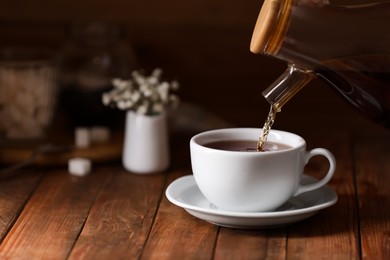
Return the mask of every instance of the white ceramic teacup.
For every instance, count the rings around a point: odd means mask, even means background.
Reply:
[[[209,201],[219,208],[224,210],[245,212],[266,211],[275,210],[293,196],[309,191],[317,189],[324,185],[332,178],[336,165],[335,159],[331,152],[322,148],[318,148],[308,151],[306,149],[306,143],[303,138],[295,134],[283,131],[271,130],[268,137],[268,141],[285,144],[291,147],[283,150],[260,152],[255,151],[251,152],[220,150],[204,146],[210,142],[229,140],[253,140],[256,144],[261,132],[260,128],[229,128],[208,131],[195,135],[190,142],[191,161],[194,178],[200,190]],[[300,184],[304,169],[310,158],[317,155],[324,156],[329,162],[329,169],[323,178],[314,183],[304,185]]]

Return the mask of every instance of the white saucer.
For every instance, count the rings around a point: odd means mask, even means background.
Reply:
[[[178,178],[170,184],[166,191],[166,196],[171,203],[183,208],[192,215],[208,222],[221,226],[236,228],[265,228],[281,226],[293,223],[307,218],[313,215],[322,209],[329,207],[337,202],[338,198],[337,193],[327,186],[324,186],[316,190],[304,193],[292,198],[278,209],[271,212],[236,212],[220,210],[206,199],[200,191],[197,186],[193,175],[189,175]],[[309,183],[314,181],[315,179],[309,176],[304,175],[301,183]]]

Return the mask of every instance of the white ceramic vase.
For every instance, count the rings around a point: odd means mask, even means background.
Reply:
[[[169,165],[170,160],[166,113],[152,116],[140,115],[132,111],[128,111],[126,115],[125,131],[122,161],[124,168],[130,172],[140,174],[150,174],[164,171]]]

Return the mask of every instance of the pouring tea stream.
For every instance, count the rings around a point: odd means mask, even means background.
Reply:
[[[356,5],[344,6],[335,5],[327,0],[265,0],[257,20],[252,37],[250,48],[251,52],[270,56],[288,62],[288,68],[281,76],[262,93],[271,105],[271,111],[267,121],[271,118],[273,109],[273,121],[277,112],[298,92],[314,78],[320,78],[327,82],[334,89],[351,105],[377,123],[390,129],[390,33],[390,1]],[[262,138],[260,137],[259,146]]]

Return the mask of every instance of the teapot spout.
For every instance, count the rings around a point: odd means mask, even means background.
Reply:
[[[282,107],[312,79],[316,77],[313,71],[301,69],[297,67],[293,64],[289,64],[285,72],[273,83],[265,90],[261,93],[266,99],[273,107],[276,111],[280,111]]]

